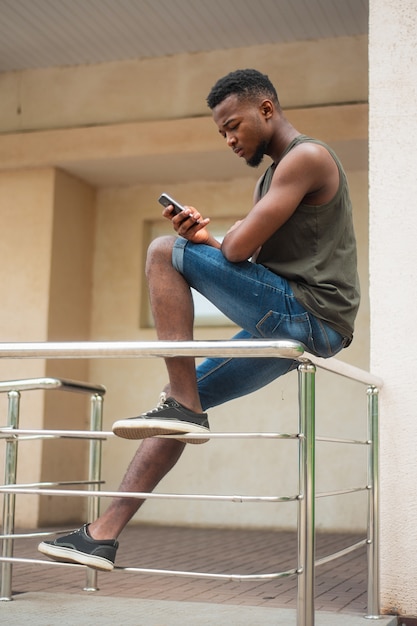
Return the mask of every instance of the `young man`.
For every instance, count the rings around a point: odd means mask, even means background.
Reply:
[[[158,238],[149,246],[146,271],[157,335],[160,340],[193,340],[193,307],[190,287],[196,288],[242,329],[235,339],[260,338],[291,339],[302,342],[310,353],[329,358],[350,343],[359,302],[355,236],[353,230],[351,205],[345,174],[335,154],[322,143],[300,134],[284,116],[274,87],[266,76],[255,70],[237,70],[220,79],[211,90],[207,100],[219,132],[236,155],[252,167],[258,167],[266,154],[273,162],[257,184],[252,210],[228,231],[221,244],[209,234],[209,218],[204,218],[196,208],[189,206],[177,215],[169,205],[163,212],[178,235]],[[185,446],[184,433],[197,433],[201,437],[185,440],[189,443],[204,443],[201,434],[209,432],[207,409],[256,390],[297,366],[293,360],[271,358],[207,359],[196,368],[192,357],[166,358],[169,381],[159,406],[137,417],[117,421],[113,427],[115,434],[130,439],[144,439],[133,459],[120,486],[120,492],[150,492],[178,460]],[[38,550],[54,559],[82,563],[98,569],[112,570],[118,545],[117,537],[144,501],[117,497],[100,518],[69,535],[41,543]],[[157,438],[164,434],[176,434],[177,438]]]

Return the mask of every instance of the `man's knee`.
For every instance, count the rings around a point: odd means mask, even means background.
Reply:
[[[146,261],[146,274],[157,263],[165,262],[167,263],[171,263],[173,245],[177,237],[168,235],[159,237],[153,240],[148,247]]]

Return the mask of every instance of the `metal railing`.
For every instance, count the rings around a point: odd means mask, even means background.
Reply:
[[[86,394],[90,395],[91,400],[90,417],[90,431],[102,431],[102,409],[103,397],[106,391],[104,386],[64,379],[48,377],[9,381],[0,381],[0,393],[7,393],[8,397],[7,427],[0,429],[0,437],[6,440],[4,479],[5,487],[16,486],[17,475],[18,445],[19,440],[28,440],[48,438],[57,436],[42,430],[38,430],[23,432],[19,429],[20,407],[21,393],[25,391],[40,390],[54,390]],[[15,523],[16,491],[4,492],[3,509],[3,516],[2,553],[0,592],[0,600],[10,600],[12,595],[12,571]],[[73,481],[65,485],[90,485],[93,490],[98,490],[100,482],[101,466],[101,439],[90,439],[88,475],[87,481]],[[88,496],[87,518],[90,523],[99,515],[99,497]],[[97,572],[89,569],[87,573],[87,588],[94,588],[97,584]],[[81,434],[82,438],[88,438],[88,434],[84,430]],[[31,488],[41,487],[42,483],[34,483]],[[64,486],[61,482],[49,484],[57,486]],[[67,436],[74,437],[74,432],[68,431]]]
[[[293,434],[271,433],[215,433],[200,435],[205,438],[252,438],[298,439],[299,478],[298,493],[288,496],[230,496],[171,494],[131,492],[123,495],[118,492],[100,490],[100,497],[165,498],[249,502],[281,502],[296,501],[298,505],[297,528],[298,540],[297,565],[291,570],[269,574],[242,575],[236,574],[218,574],[137,568],[115,568],[124,571],[234,580],[268,580],[297,575],[298,583],[297,606],[297,626],[314,626],[315,567],[367,545],[368,572],[368,619],[378,619],[380,615],[379,596],[378,496],[378,390],[383,385],[380,379],[360,369],[333,359],[321,359],[305,353],[302,345],[297,342],[280,340],[222,341],[166,342],[85,342],[63,343],[18,343],[0,344],[0,358],[135,358],[185,356],[202,357],[271,357],[293,359],[298,362],[298,386],[299,424],[298,432]],[[24,430],[18,428],[18,395],[21,390],[10,390],[8,424],[6,428],[0,428],[0,435],[7,438],[5,485],[0,488],[4,495],[4,525],[2,566],[10,569],[13,562],[22,562],[61,566],[65,564],[33,559],[17,559],[13,557],[14,523],[14,500],[17,494],[82,496],[90,498],[89,522],[97,516],[101,458],[100,440],[113,434],[101,431],[101,403],[105,388],[86,385],[100,405],[92,410],[91,431],[76,431]],[[367,389],[368,438],[364,441],[324,438],[331,442],[365,445],[368,450],[367,485],[330,493],[315,494],[315,377],[317,367],[365,384]],[[62,490],[49,487],[54,485],[19,485],[15,483],[18,439],[35,436],[52,437],[69,436],[90,439],[90,459],[88,483],[93,486],[93,490]],[[366,538],[349,547],[315,561],[315,498],[367,490],[368,517]],[[1,600],[11,600],[11,568],[3,590]],[[87,589],[96,590],[96,572],[87,568]],[[65,385],[83,385],[70,381],[58,381]]]

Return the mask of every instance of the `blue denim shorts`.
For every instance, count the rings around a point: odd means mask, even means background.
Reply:
[[[301,342],[309,353],[325,358],[335,355],[346,345],[346,338],[305,309],[295,297],[289,282],[261,265],[246,261],[235,263],[227,261],[220,250],[206,245],[194,244],[180,237],[175,242],[172,255],[173,267],[184,276],[188,284],[202,294],[241,329],[232,339],[266,338],[271,339],[289,339]],[[269,358],[247,358],[209,358],[197,366],[197,381],[202,405],[204,410],[256,390],[282,375],[297,367],[297,362],[289,359]]]

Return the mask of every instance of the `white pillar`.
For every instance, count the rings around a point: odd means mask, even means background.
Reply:
[[[370,0],[369,64],[370,86],[370,258],[371,350],[371,370],[386,381],[380,397],[381,421],[381,595],[383,612],[404,615],[417,615],[417,403],[416,399],[417,369],[417,53],[417,0]]]

